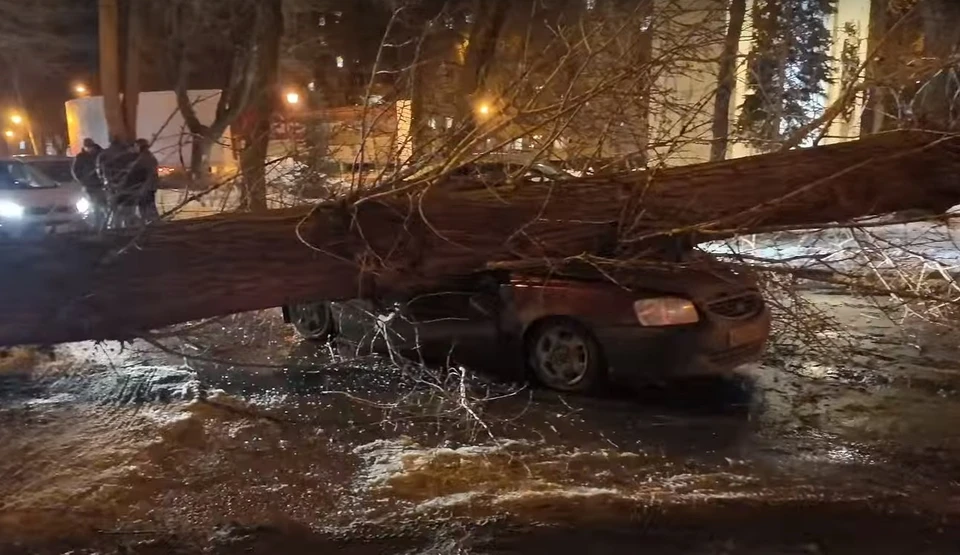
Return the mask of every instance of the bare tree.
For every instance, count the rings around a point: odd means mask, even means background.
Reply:
[[[245,210],[256,211],[267,209],[265,164],[267,157],[274,113],[278,100],[278,81],[280,44],[283,33],[283,23],[282,0],[261,0],[257,2],[258,24],[256,31],[256,47],[259,53],[257,58],[255,92],[250,111],[251,121],[247,127],[240,158],[243,193],[240,206]]]
[[[746,15],[746,0],[730,0],[728,9],[729,19],[721,57],[719,61],[718,82],[714,109],[712,133],[714,142],[711,148],[711,160],[723,160],[726,156],[729,142],[730,124],[731,99],[736,83],[736,74],[739,45]]]
[[[100,70],[100,85],[104,101],[104,112],[106,119],[108,131],[111,137],[131,138],[127,128],[121,102],[121,84],[120,80],[121,70],[121,43],[119,33],[120,13],[119,0],[99,0]]]
[[[191,134],[190,176],[195,179],[205,178],[209,173],[209,160],[211,149],[250,104],[262,54],[258,41],[263,33],[263,26],[271,23],[264,13],[264,8],[257,3],[245,2],[211,2],[201,5],[195,2],[182,0],[166,5],[170,22],[171,36],[174,46],[172,50],[172,63],[176,77],[175,89],[178,107]],[[213,121],[208,124],[202,123],[197,115],[193,100],[188,93],[191,77],[197,68],[206,69],[220,56],[227,60],[222,91],[219,96]],[[227,49],[223,48],[224,43],[231,46]]]
[[[130,141],[137,137],[137,109],[140,91],[140,75],[142,59],[141,38],[147,13],[142,0],[99,0],[100,73],[105,115],[110,136]]]

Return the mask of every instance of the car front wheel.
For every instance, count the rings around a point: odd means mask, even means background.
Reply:
[[[328,304],[323,302],[292,305],[288,307],[290,321],[299,335],[305,339],[317,341],[326,339],[333,334],[333,317],[332,312]]]
[[[553,389],[566,392],[584,392],[597,387],[606,375],[606,366],[600,346],[588,329],[572,320],[557,319],[543,322],[530,331],[526,343],[527,359],[534,376],[544,385]]]

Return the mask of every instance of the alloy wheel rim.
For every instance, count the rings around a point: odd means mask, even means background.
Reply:
[[[307,305],[298,305],[295,310],[295,320],[299,329],[309,332],[310,335],[317,335],[323,333],[326,329],[328,322],[326,307],[322,304],[309,304]]]
[[[535,345],[534,352],[535,364],[545,380],[552,384],[568,387],[574,386],[583,380],[589,367],[589,355],[586,343],[578,334],[566,328],[560,327],[555,327],[540,335]]]

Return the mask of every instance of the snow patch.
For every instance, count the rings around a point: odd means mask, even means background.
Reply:
[[[494,503],[501,504],[519,501],[550,499],[577,499],[601,497],[631,498],[618,489],[577,486],[565,487],[567,488],[530,489],[507,492],[496,496]]]
[[[513,448],[528,446],[527,442],[515,440],[505,440],[489,445],[471,445],[454,448],[445,447],[425,448],[409,438],[405,438],[377,440],[354,448],[352,453],[364,459],[365,467],[359,474],[358,485],[368,487],[382,487],[390,480],[401,475],[410,470],[415,470],[424,466],[432,460],[442,457],[473,458],[489,455]]]

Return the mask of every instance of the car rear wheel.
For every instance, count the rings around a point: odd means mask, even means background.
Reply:
[[[583,392],[593,389],[601,383],[606,374],[606,366],[600,346],[588,329],[574,321],[566,319],[554,319],[537,324],[528,335],[526,343],[527,359],[533,373],[539,382],[546,386],[556,390],[568,392]]]
[[[329,338],[333,333],[333,317],[332,312],[328,304],[323,302],[292,305],[288,307],[290,321],[299,335],[305,339],[318,341]]]

